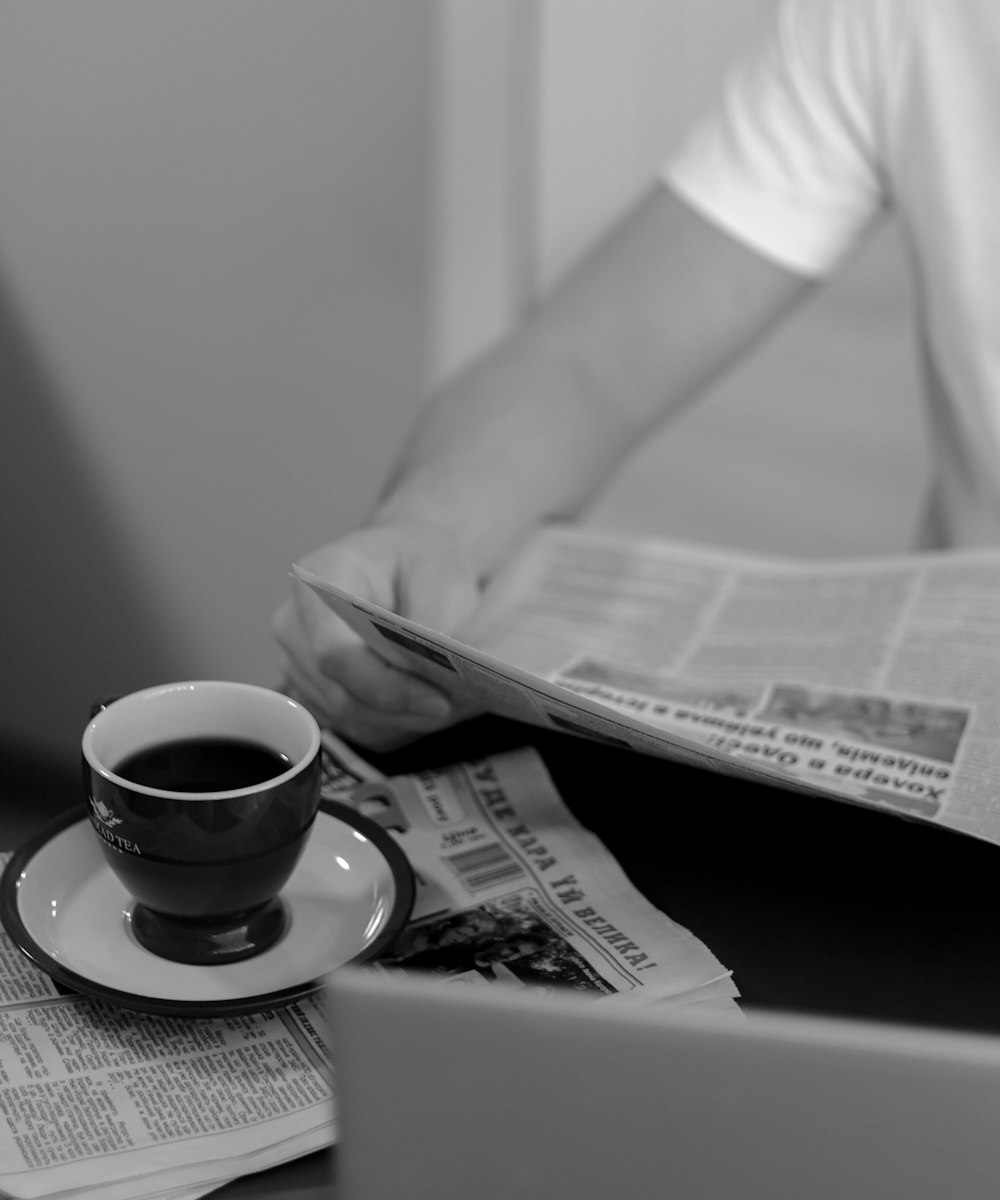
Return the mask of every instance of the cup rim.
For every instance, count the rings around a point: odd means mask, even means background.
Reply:
[[[81,748],[86,764],[101,777],[120,787],[144,795],[164,799],[198,802],[247,797],[290,781],[310,767],[319,753],[321,746],[321,731],[315,718],[304,705],[283,693],[264,686],[237,681],[198,679],[156,685],[126,693],[91,718],[82,735]],[[283,772],[257,784],[242,788],[203,792],[182,791],[157,788],[135,782],[117,774],[99,759],[93,749],[94,737],[115,703],[134,699],[138,701],[157,695],[213,687],[263,694],[284,702],[288,708],[300,714],[309,728],[309,746],[298,762]]]

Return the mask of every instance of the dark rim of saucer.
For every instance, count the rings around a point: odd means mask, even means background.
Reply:
[[[326,976],[308,979],[275,991],[217,1001],[175,1000],[126,991],[96,983],[52,958],[36,941],[22,921],[17,902],[17,882],[23,871],[52,838],[70,826],[89,820],[74,809],[53,821],[13,853],[0,877],[0,923],[24,955],[66,989],[127,1009],[156,1015],[222,1017],[262,1011],[288,1004],[322,989]],[[356,955],[342,965],[357,965],[373,959],[390,947],[409,919],[415,899],[415,880],[409,860],[390,834],[374,821],[340,802],[323,800],[318,811],[349,825],[375,845],[387,862],[396,890],[394,905],[379,934]]]

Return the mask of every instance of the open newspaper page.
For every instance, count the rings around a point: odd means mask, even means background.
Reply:
[[[301,573],[329,605],[388,656],[405,657],[411,667],[505,715],[726,773],[857,802],[942,825],[996,843],[1000,842],[999,627],[1000,554],[991,551],[933,553],[895,557],[799,562],[555,526],[538,533],[489,588],[480,611],[458,640],[424,629]]]
[[[234,1178],[332,1145],[337,1135],[330,1045],[321,991],[280,1009],[229,1017],[197,1018],[142,1014],[68,992],[28,960],[0,928],[0,1193],[18,1197],[195,1200]],[[578,988],[604,998],[684,1006],[721,1016],[740,1016],[731,976],[700,941],[643,900],[599,841],[578,825],[563,804],[538,756],[531,749],[389,781],[331,734],[324,734],[322,795],[354,805],[394,831],[420,882],[412,922],[378,967],[441,972],[465,983]]]

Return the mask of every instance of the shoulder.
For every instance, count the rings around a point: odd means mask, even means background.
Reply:
[[[694,127],[666,168],[666,180],[688,201],[755,248],[805,275],[826,274],[887,202],[886,167],[898,91],[892,81],[898,73],[914,5],[924,0],[779,0],[755,44],[732,65],[719,100]]]

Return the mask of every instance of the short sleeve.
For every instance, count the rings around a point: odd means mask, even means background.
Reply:
[[[824,276],[837,264],[888,201],[886,169],[889,82],[899,56],[900,0],[784,0],[758,44],[730,70],[718,107],[698,121],[662,170],[662,178],[687,204],[739,240],[791,270],[807,276]]]

